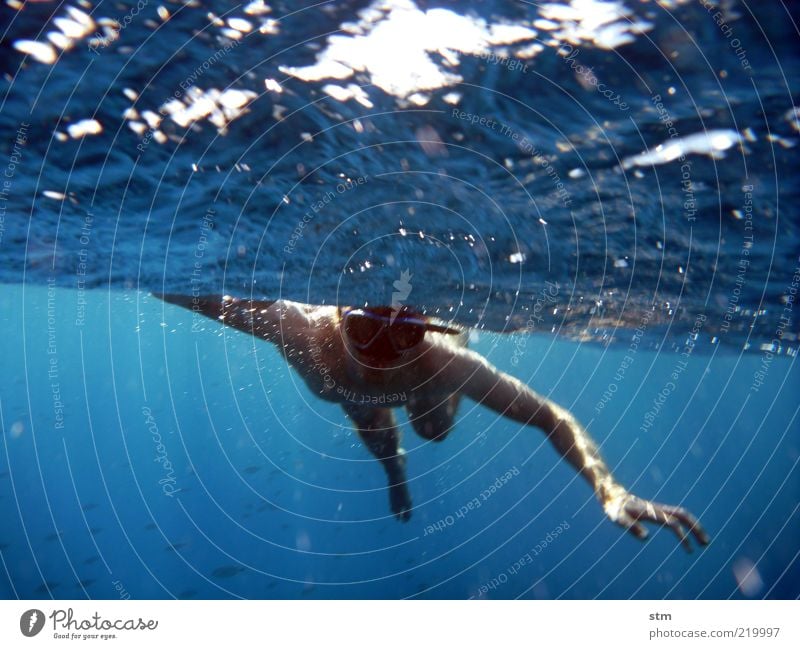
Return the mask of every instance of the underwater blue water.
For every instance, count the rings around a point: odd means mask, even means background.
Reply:
[[[5,3],[0,9],[0,427],[0,595],[7,598],[795,598],[800,596],[800,448],[797,290],[800,244],[796,163],[798,139],[798,37],[789,4],[743,2],[376,2],[231,4],[148,5],[134,15],[131,3]],[[156,300],[150,291],[241,295],[330,304],[390,304],[399,290],[408,306],[474,327],[470,347],[571,411],[586,425],[618,479],[638,495],[692,510],[711,534],[711,545],[687,555],[669,531],[655,529],[644,544],[607,520],[586,483],[559,457],[542,435],[464,400],[453,433],[440,445],[418,439],[400,409],[414,511],[405,525],[390,515],[383,471],[362,446],[339,406],[316,399],[271,345]],[[113,39],[98,42],[103,17],[125,25]]]
[[[775,358],[757,394],[749,391],[761,357],[697,349],[660,415],[646,434],[640,431],[645,415],[675,367],[676,355],[640,352],[600,416],[594,410],[626,352],[535,335],[528,339],[518,366],[511,365],[515,350],[504,337],[485,333],[473,346],[495,363],[574,411],[594,435],[619,479],[641,496],[686,506],[699,517],[713,538],[711,545],[688,556],[668,531],[658,531],[644,545],[605,520],[587,485],[555,454],[538,430],[518,426],[464,401],[455,430],[442,444],[425,443],[407,429],[404,438],[414,513],[406,525],[390,517],[382,470],[357,440],[338,406],[316,400],[270,345],[212,323],[193,334],[190,314],[137,292],[89,292],[90,325],[74,325],[75,294],[62,288],[54,292],[57,353],[47,354],[47,288],[5,286],[1,338],[3,362],[25,371],[3,375],[1,481],[3,593],[6,597],[115,598],[120,587],[133,598],[189,597],[328,598],[470,597],[503,574],[489,597],[595,598],[740,597],[732,567],[743,559],[755,563],[764,585],[754,595],[781,598],[798,596],[800,539],[796,364]],[[510,470],[513,476],[479,507],[458,518],[456,513]],[[63,429],[56,428],[51,383],[57,382],[63,407]],[[509,574],[515,563],[548,538],[532,562]],[[57,378],[47,378],[56,357]]]

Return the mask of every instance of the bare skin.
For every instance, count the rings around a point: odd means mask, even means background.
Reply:
[[[515,421],[541,429],[558,452],[589,483],[608,517],[642,540],[648,535],[643,523],[648,522],[671,528],[687,551],[691,552],[690,532],[700,545],[706,545],[710,539],[695,517],[685,509],[644,500],[627,491],[614,478],[590,436],[570,412],[542,396],[517,379],[494,368],[485,358],[466,348],[466,337],[428,331],[420,344],[391,361],[377,363],[354,348],[342,331],[337,307],[308,305],[287,301],[254,301],[225,297],[164,294],[156,297],[275,344],[314,394],[323,399],[339,403],[355,425],[364,444],[382,464],[387,474],[391,509],[399,520],[408,521],[412,507],[406,480],[404,451],[400,447],[401,434],[391,408],[405,406],[414,430],[427,440],[442,441],[451,430],[462,395]]]

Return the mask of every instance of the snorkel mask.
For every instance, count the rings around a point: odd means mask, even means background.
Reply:
[[[355,349],[370,357],[385,360],[392,360],[419,345],[423,341],[426,331],[456,335],[462,332],[453,328],[429,322],[426,318],[404,308],[399,310],[388,307],[378,307],[370,309],[356,309],[346,308],[341,311],[342,328],[350,343]]]

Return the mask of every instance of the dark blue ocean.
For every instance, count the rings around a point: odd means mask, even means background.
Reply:
[[[800,445],[798,348],[800,268],[798,41],[794,3],[727,0],[484,2],[393,0],[366,2],[8,2],[0,8],[0,592],[4,598],[541,598],[797,598],[800,594]],[[701,520],[712,542],[688,555],[671,532],[654,528],[643,543],[606,519],[591,490],[536,428],[519,426],[465,399],[450,437],[435,445],[416,436],[399,408],[413,510],[409,523],[397,522],[389,510],[383,470],[363,447],[340,406],[317,399],[272,345],[157,300],[150,292],[211,294],[341,305],[388,305],[398,299],[421,312],[471,328],[470,347],[576,415],[592,435],[619,482],[641,497],[685,507]]]

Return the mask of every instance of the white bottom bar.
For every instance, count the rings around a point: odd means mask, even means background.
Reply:
[[[616,649],[650,646],[799,647],[800,604],[795,601],[540,601],[536,602],[464,601],[303,601],[61,601],[0,601],[0,647],[62,646],[165,647],[186,647],[190,642],[205,647],[215,644],[270,647],[341,647],[349,649],[420,649],[439,646],[463,649],[494,647],[591,646],[598,642]],[[21,628],[31,631],[42,627],[34,637],[25,637]],[[132,631],[113,627],[148,626]]]

